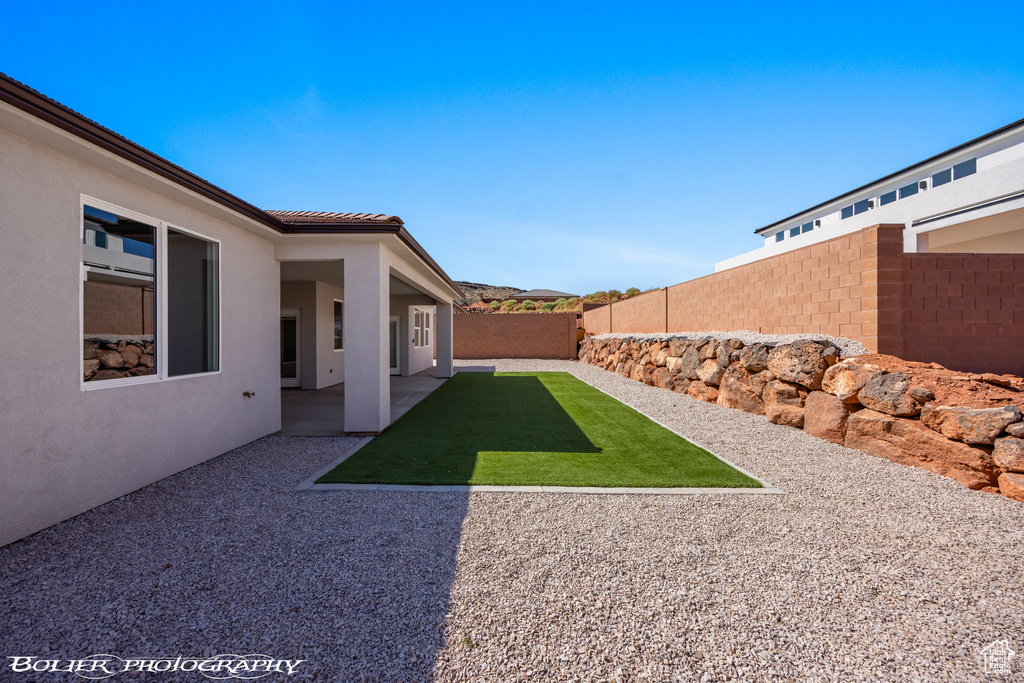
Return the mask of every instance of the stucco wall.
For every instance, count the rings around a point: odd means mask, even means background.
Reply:
[[[125,179],[140,175],[137,169],[119,172],[125,164],[111,157],[104,162],[114,172],[104,172],[77,160],[79,142],[67,141],[68,153],[60,153],[0,129],[0,292],[0,345],[7,358],[0,368],[0,434],[4,435],[0,453],[0,544],[12,541],[118,497],[274,431],[280,428],[280,395],[278,365],[279,270],[270,242]],[[82,193],[221,240],[221,371],[217,374],[82,391],[80,307],[81,217],[80,199]],[[243,398],[242,391],[255,391],[255,398]],[[85,150],[80,156],[96,155],[95,150]]]

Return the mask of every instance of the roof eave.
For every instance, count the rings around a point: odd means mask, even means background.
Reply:
[[[1024,127],[1024,118],[1014,122],[919,162],[816,205],[754,231],[755,234],[761,234],[791,222],[805,215],[852,197],[876,185],[883,184],[903,175],[929,165],[947,156],[951,156],[984,142],[1020,127]]]

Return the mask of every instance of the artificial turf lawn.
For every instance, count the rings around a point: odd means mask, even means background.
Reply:
[[[382,483],[386,484],[637,487],[761,487],[756,481],[631,408],[565,372],[511,373],[459,372],[316,483]]]

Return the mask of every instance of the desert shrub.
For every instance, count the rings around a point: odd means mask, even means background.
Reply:
[[[545,302],[541,304],[541,310],[547,312],[554,310],[558,302]]]
[[[553,303],[557,306],[564,306],[568,304],[568,301],[564,298],[559,298]]]
[[[534,301],[530,300],[524,300],[522,304],[523,310],[531,310],[529,311],[535,310],[536,306]]]
[[[585,299],[596,300],[604,300],[608,298],[608,292],[604,291],[598,291],[586,296]]]
[[[574,307],[575,306],[579,303],[580,299],[577,297],[572,297],[567,301],[566,305],[570,307]]]
[[[610,299],[617,299],[622,297],[622,293],[618,290],[612,289],[614,290],[607,290],[607,294]]]
[[[494,300],[496,301],[492,301],[489,305],[492,310],[495,311],[499,310],[501,306],[501,302]]]
[[[518,302],[514,299],[506,299],[502,304],[501,309],[507,312],[514,310],[518,307]]]
[[[640,290],[635,287],[630,287],[625,292],[626,296],[631,298],[636,296],[640,294]]]

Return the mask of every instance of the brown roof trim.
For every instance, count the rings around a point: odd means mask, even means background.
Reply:
[[[350,223],[312,223],[292,224],[281,220],[137,144],[12,78],[0,72],[0,100],[33,116],[209,199],[282,234],[307,233],[329,233],[372,234],[386,232],[394,233],[447,284],[463,297],[462,291],[404,228],[400,219],[390,216],[398,222],[379,223],[375,221],[357,220]]]
[[[172,181],[279,232],[285,232],[283,223],[254,206],[133,142],[0,72],[0,100],[131,162]]]

